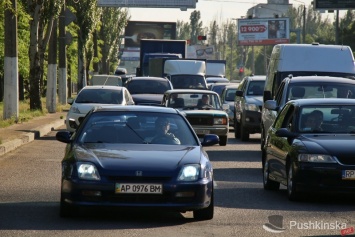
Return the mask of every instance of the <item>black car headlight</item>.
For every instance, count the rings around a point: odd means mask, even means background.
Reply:
[[[88,180],[99,180],[101,179],[97,169],[93,164],[85,163],[78,163],[77,166],[78,177],[81,179]]]
[[[186,166],[182,167],[179,173],[177,180],[180,181],[194,181],[198,180],[200,172],[200,165],[184,165]]]
[[[319,154],[299,154],[298,157],[298,161],[303,162],[323,163],[337,163],[336,159],[332,156],[331,155]]]

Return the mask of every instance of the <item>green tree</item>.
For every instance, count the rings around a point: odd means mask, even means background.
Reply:
[[[197,44],[197,37],[202,31],[202,25],[203,25],[201,21],[200,20],[201,16],[200,11],[196,11],[196,10],[192,12],[190,16],[191,34],[190,39],[191,44],[193,45]]]
[[[78,53],[77,51],[78,59],[78,90],[82,89],[87,84],[87,63],[86,56],[88,52],[88,45],[90,40],[92,40],[92,34],[96,28],[98,24],[101,17],[101,8],[98,8],[96,4],[98,2],[95,0],[89,0],[83,1],[71,0],[67,0],[67,6],[71,6],[75,12],[76,18],[76,22],[75,22],[78,26],[78,31],[77,35],[78,37],[77,41],[78,47],[77,46]]]
[[[176,39],[185,40],[191,40],[191,25],[187,22],[179,21],[178,19],[176,26]]]
[[[37,0],[22,0],[22,5],[30,17],[30,35],[29,39],[30,41],[28,50],[30,66],[29,77],[30,103],[30,110],[42,110],[41,96],[43,92],[44,82],[44,69],[45,55],[52,29],[53,21],[59,16],[64,0],[53,0],[49,1]]]
[[[114,61],[117,66],[118,56],[120,35],[123,35],[124,29],[127,24],[128,15],[128,11],[124,9],[118,8],[103,8],[103,13],[101,16],[101,21],[99,37],[102,43],[101,45],[102,56],[101,60],[102,72],[105,74],[109,74],[110,70],[110,62]]]

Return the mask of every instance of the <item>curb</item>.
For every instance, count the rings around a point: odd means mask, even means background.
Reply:
[[[46,135],[52,131],[64,125],[63,120],[64,119],[59,119],[54,121],[49,124],[46,124],[35,128],[31,130],[31,132],[24,133],[18,138],[6,142],[2,144],[0,144],[0,156],[1,156],[9,152],[14,150],[20,146],[21,146],[30,142],[31,142],[37,138],[41,137]]]

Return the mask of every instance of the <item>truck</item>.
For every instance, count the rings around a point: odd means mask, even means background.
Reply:
[[[187,54],[187,40],[177,40],[155,39],[140,39],[140,61],[139,66],[136,71],[136,76],[149,76],[149,59],[155,57],[159,52],[161,57],[166,57],[185,58]]]
[[[209,77],[223,77],[224,79],[226,72],[226,60],[207,60],[206,63],[206,78]]]
[[[162,77],[166,77],[170,80],[172,84],[174,89],[186,89],[190,88],[197,89],[207,89],[207,85],[205,77],[206,69],[206,60],[202,59],[180,59],[158,58],[150,59],[149,65],[150,67],[150,76]]]

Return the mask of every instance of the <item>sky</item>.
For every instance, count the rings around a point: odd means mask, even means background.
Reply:
[[[181,11],[180,9],[160,8],[128,8],[131,16],[131,21],[150,21],[173,22],[179,21],[190,22],[190,16],[193,11],[196,10],[200,11],[201,15],[201,19],[204,27],[208,27],[211,22],[216,20],[218,24],[219,23],[230,21],[234,18],[240,18],[246,15],[247,10],[260,3],[265,4],[267,3],[267,0],[199,0],[196,4],[196,9],[189,9],[186,11]],[[296,7],[305,4],[307,8],[311,3],[312,0],[289,0],[289,3]]]

